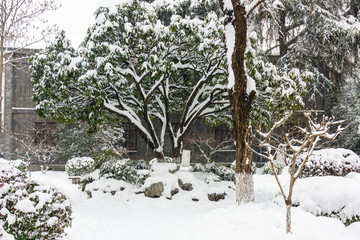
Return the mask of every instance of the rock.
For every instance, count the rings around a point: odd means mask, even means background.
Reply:
[[[178,183],[181,189],[185,191],[189,191],[193,190],[192,184],[190,183],[183,183],[181,179],[180,180],[179,178]]]
[[[221,199],[225,199],[225,193],[220,194],[218,193],[211,193],[213,194],[208,194],[208,198],[210,201],[214,201],[216,202],[220,200]]]
[[[87,190],[84,192],[89,196],[87,197],[92,198],[92,194],[91,191]]]
[[[116,193],[116,191],[111,191],[111,194],[114,196]]]
[[[163,183],[161,182],[157,182],[159,183],[154,183],[149,186],[150,187],[145,188],[144,194],[146,197],[155,198],[159,198],[161,196],[164,189]]]
[[[121,186],[120,191],[124,191],[125,189],[126,188],[122,187]]]
[[[171,190],[171,196],[173,196],[178,193],[179,193],[179,189],[178,188],[174,188],[176,189]]]
[[[192,198],[192,201],[198,202],[199,200],[200,199],[194,198]]]

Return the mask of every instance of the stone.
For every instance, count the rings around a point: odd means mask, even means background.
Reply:
[[[149,186],[150,187],[145,188],[144,194],[146,197],[155,198],[159,198],[161,196],[164,189],[163,183],[161,182],[157,182],[159,183],[154,183]]]
[[[89,196],[87,197],[92,198],[92,194],[91,191],[87,190],[84,192]]]
[[[192,184],[190,183],[183,183],[181,179],[180,180],[179,178],[178,183],[181,189],[185,191],[189,191],[193,190]]]
[[[122,187],[121,186],[120,191],[124,191],[125,189],[126,188]]]
[[[178,193],[179,193],[179,189],[178,188],[174,188],[176,189],[171,190],[171,196],[173,196]]]
[[[200,199],[194,198],[192,198],[192,201],[198,202],[199,200]]]
[[[223,193],[219,194],[220,193],[211,193],[213,194],[208,194],[208,198],[210,201],[214,201],[216,202],[220,200],[221,199],[225,199],[225,195],[227,194]]]
[[[116,191],[111,191],[111,194],[114,196],[116,193]]]

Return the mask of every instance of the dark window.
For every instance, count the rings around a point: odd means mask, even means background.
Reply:
[[[124,140],[123,147],[127,149],[128,150],[137,150],[137,131],[134,125],[129,123],[125,123],[123,124],[124,134]]]
[[[35,122],[35,143],[36,145],[49,146],[55,146],[56,144],[56,139],[54,138],[54,134],[56,130],[56,123],[52,122]]]
[[[227,141],[234,141],[232,129],[231,131],[226,125],[222,125],[215,128],[215,138],[216,144],[220,144]]]

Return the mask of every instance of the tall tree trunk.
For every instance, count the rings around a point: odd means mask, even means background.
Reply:
[[[284,10],[279,10],[279,21],[280,25],[279,34],[279,48],[280,57],[281,57],[285,56],[287,52],[287,48],[286,43],[287,37],[286,22],[286,15]]]
[[[3,118],[3,107],[2,103],[4,98],[3,94],[6,94],[2,91],[3,89],[3,85],[4,67],[4,48],[3,27],[1,28],[0,45],[0,148],[3,148],[4,140],[4,135],[3,137],[4,129],[2,128],[3,124],[2,120]],[[4,152],[4,149],[3,150]]]
[[[248,156],[247,142],[249,138],[250,112],[251,103],[255,95],[255,91],[247,92],[247,81],[245,69],[245,54],[247,39],[247,25],[246,10],[244,4],[239,4],[238,0],[231,0],[233,8],[233,11],[224,8],[224,4],[222,0],[220,0],[220,6],[222,7],[225,17],[225,27],[229,24],[233,25],[235,32],[235,43],[231,58],[231,65],[234,75],[234,86],[228,90],[232,116],[233,128],[236,145],[236,167],[235,171],[236,175],[236,200],[238,204],[252,202],[254,194],[252,170],[251,168],[252,164]],[[232,49],[227,49],[227,51],[232,51]]]

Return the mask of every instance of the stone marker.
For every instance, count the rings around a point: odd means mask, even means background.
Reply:
[[[182,157],[181,166],[184,167],[190,167],[190,152],[192,151],[188,150],[183,150]]]

